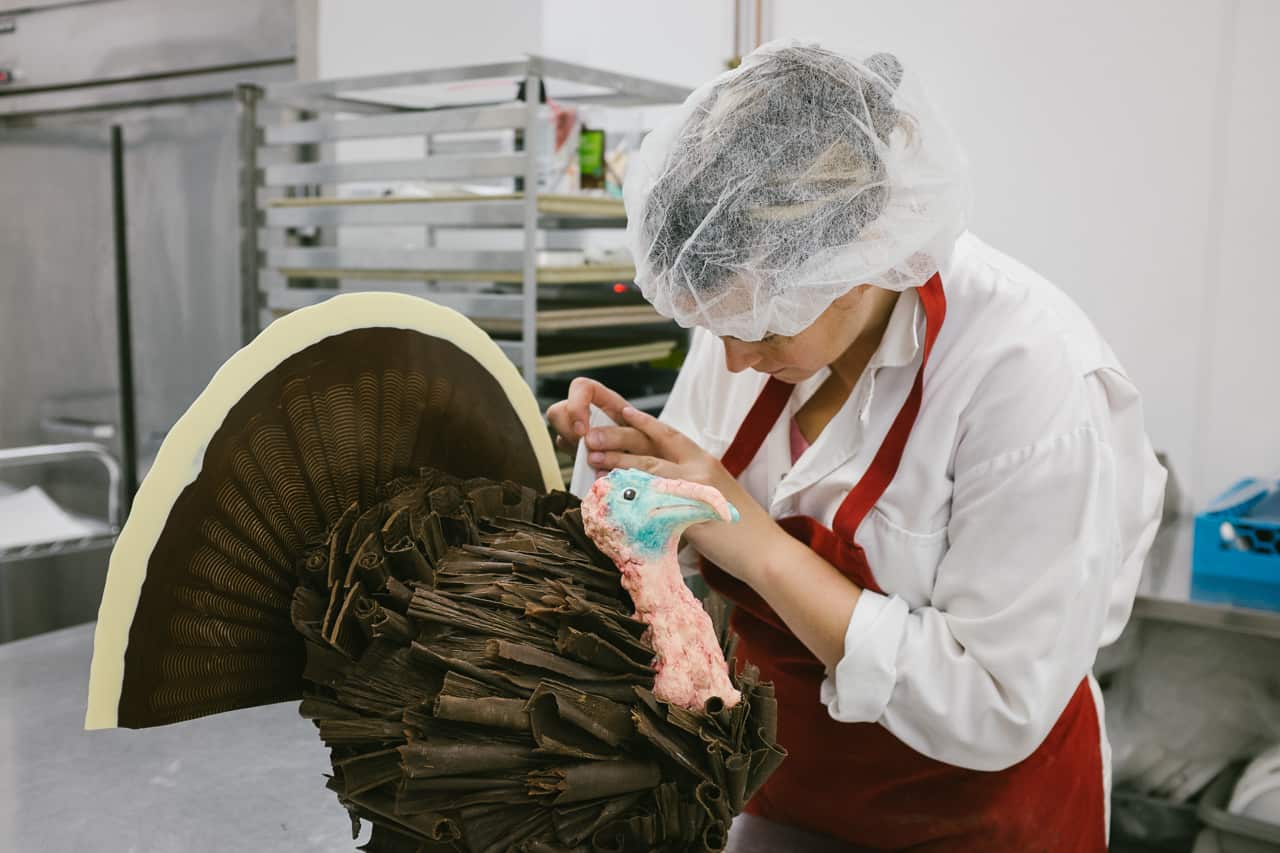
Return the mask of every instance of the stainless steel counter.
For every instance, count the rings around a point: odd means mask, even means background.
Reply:
[[[1134,608],[1135,618],[1189,625],[1275,639],[1280,639],[1280,611],[1269,611],[1196,601],[1191,597],[1191,580],[1193,533],[1193,517],[1187,516],[1178,519],[1160,532],[1153,547]]]
[[[147,730],[82,731],[93,626],[83,625],[0,646],[0,850],[15,853],[209,853],[230,850],[354,852],[349,819],[333,794],[324,787],[329,758],[311,723],[299,717],[293,702]]]
[[[93,626],[82,625],[0,646],[0,851],[7,853],[207,853],[235,850],[353,853],[355,847],[346,813],[324,785],[328,756],[311,723],[298,716],[295,702],[253,709],[147,730],[82,731]],[[746,816],[734,824],[729,853],[840,853],[850,848]]]

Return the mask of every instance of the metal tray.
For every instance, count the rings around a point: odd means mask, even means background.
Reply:
[[[369,211],[389,207],[429,217],[423,224],[496,225],[522,226],[524,193],[485,194],[452,194],[433,196],[323,197],[280,198],[268,201],[267,225],[361,224],[352,220],[358,214],[328,222],[315,222],[295,211],[315,209],[350,208]],[[616,220],[614,224],[625,221],[624,201],[612,197],[565,194],[537,194],[536,205],[539,214],[556,217]],[[363,214],[373,219],[378,214]],[[457,218],[456,223],[448,223],[450,218]],[[379,221],[366,224],[384,224]],[[282,211],[294,211],[292,215]]]
[[[120,493],[120,471],[118,463],[102,446],[91,442],[72,442],[61,444],[39,445],[0,449],[0,468],[59,464],[80,459],[91,459],[100,463],[107,471],[107,511],[105,519],[88,519],[77,515],[77,519],[89,522],[93,529],[80,535],[53,540],[18,544],[0,548],[0,563],[74,553],[112,546],[121,522]]]
[[[380,256],[357,254],[366,250],[302,249],[281,249],[268,252],[268,266],[287,278],[332,279],[348,278],[395,281],[439,281],[484,282],[519,284],[523,282],[523,273],[513,258],[493,258],[502,265],[485,263],[482,255],[519,254],[491,252],[487,253],[452,251],[446,257],[438,250],[379,252]],[[603,282],[631,282],[635,277],[634,265],[579,264],[571,266],[541,266],[536,269],[535,277],[537,284],[597,284]],[[371,262],[378,266],[365,266]]]
[[[673,352],[677,345],[675,341],[664,340],[646,343],[615,347],[609,347],[586,350],[577,350],[555,354],[537,356],[537,369],[540,375],[555,373],[573,372],[617,365],[658,360],[666,357]]]
[[[670,325],[671,321],[659,314],[648,303],[591,305],[582,303],[566,305],[556,302],[554,306],[541,309],[536,312],[536,327],[539,332],[553,332],[641,325]],[[411,289],[405,291],[459,311],[488,332],[496,334],[519,334],[522,329],[523,300],[519,294],[502,294],[415,292]],[[342,293],[360,292],[359,288],[294,288],[273,290],[267,293],[267,306],[274,320],[300,308],[315,304]]]

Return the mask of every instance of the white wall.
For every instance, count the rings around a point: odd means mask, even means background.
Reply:
[[[730,1],[689,3],[684,0],[650,0],[642,5],[624,0],[434,0],[302,0],[314,5],[316,51],[316,76],[332,77],[501,60],[533,53],[693,87],[723,70],[732,50],[732,5]]]
[[[358,75],[504,60],[539,51],[542,43],[542,0],[356,0],[316,0],[317,76],[330,77]]]
[[[1203,381],[1196,399],[1201,415],[1197,442],[1199,470],[1208,486],[1218,486],[1239,473],[1280,473],[1280,353],[1280,276],[1275,261],[1280,244],[1280,67],[1276,44],[1280,34],[1280,5],[1272,0],[1240,0],[1226,53],[1229,82],[1221,108],[1224,131],[1216,165],[1221,181],[1221,206],[1217,221],[1211,221],[1210,263],[1200,320],[1206,335]]]
[[[300,54],[310,60],[300,64],[303,75],[325,78],[343,77],[508,60],[541,51],[543,14],[541,0],[484,0],[480,3],[445,0],[306,0],[298,5]],[[350,247],[401,249],[422,248],[427,237],[425,228],[404,226],[379,228],[337,228],[337,244]],[[351,160],[410,159],[425,156],[425,142],[420,138],[348,140],[335,144],[335,158]],[[307,54],[307,40],[314,41],[314,54]],[[382,191],[381,185],[365,189]]]
[[[597,0],[544,0],[543,50],[547,56],[691,87],[698,85],[726,69],[726,61],[733,53],[733,0]]]
[[[818,0],[783,0],[772,5],[768,36],[812,36],[834,48],[894,51],[918,68],[972,160],[976,197],[973,228],[983,238],[1038,270],[1072,294],[1096,322],[1144,393],[1152,442],[1170,454],[1177,475],[1201,502],[1240,475],[1280,468],[1280,395],[1244,391],[1276,386],[1270,375],[1280,353],[1270,329],[1279,299],[1270,280],[1267,236],[1280,232],[1280,211],[1269,200],[1280,187],[1275,151],[1280,150],[1280,113],[1274,88],[1280,80],[1280,61],[1268,47],[1280,33],[1280,8],[1267,0],[1243,0],[1235,18],[1236,0],[1126,0],[1082,0],[1069,4],[1024,3],[1002,0],[831,3]]]

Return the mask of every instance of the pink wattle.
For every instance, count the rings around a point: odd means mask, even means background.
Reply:
[[[643,559],[635,550],[622,531],[608,517],[605,496],[611,486],[605,478],[597,481],[582,506],[584,526],[588,534],[602,551],[613,559],[621,573],[621,583],[631,596],[636,607],[636,617],[649,626],[649,638],[656,652],[654,693],[658,698],[691,710],[701,710],[710,697],[719,697],[728,708],[736,705],[742,697],[729,680],[728,668],[709,616],[682,579],[676,553],[680,530],[675,531],[658,558]],[[678,481],[661,481],[660,490],[676,494],[696,493],[703,498],[707,488]],[[715,492],[723,506],[722,517],[729,518],[728,504]]]

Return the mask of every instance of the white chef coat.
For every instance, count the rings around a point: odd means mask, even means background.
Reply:
[[[880,723],[912,749],[948,764],[982,770],[1005,769],[1031,754],[1043,741],[1092,665],[1098,648],[1115,640],[1129,617],[1141,569],[1160,517],[1165,479],[1145,433],[1139,394],[1089,320],[1069,298],[1034,272],[966,234],[942,270],[947,315],[926,369],[923,403],[895,478],[855,534],[885,595],[866,590],[860,595],[845,635],[844,655],[822,685],[821,698],[834,720]],[[843,407],[793,466],[790,459],[789,420],[828,375],[827,369],[801,383],[740,481],[774,518],[807,514],[829,527],[842,500],[866,470],[910,390],[922,357],[925,317],[914,289],[900,296],[881,343]],[[699,329],[662,417],[718,457],[726,450],[768,377],[750,370],[734,375],[725,368],[723,343]],[[1110,753],[1103,734],[1104,767]]]

